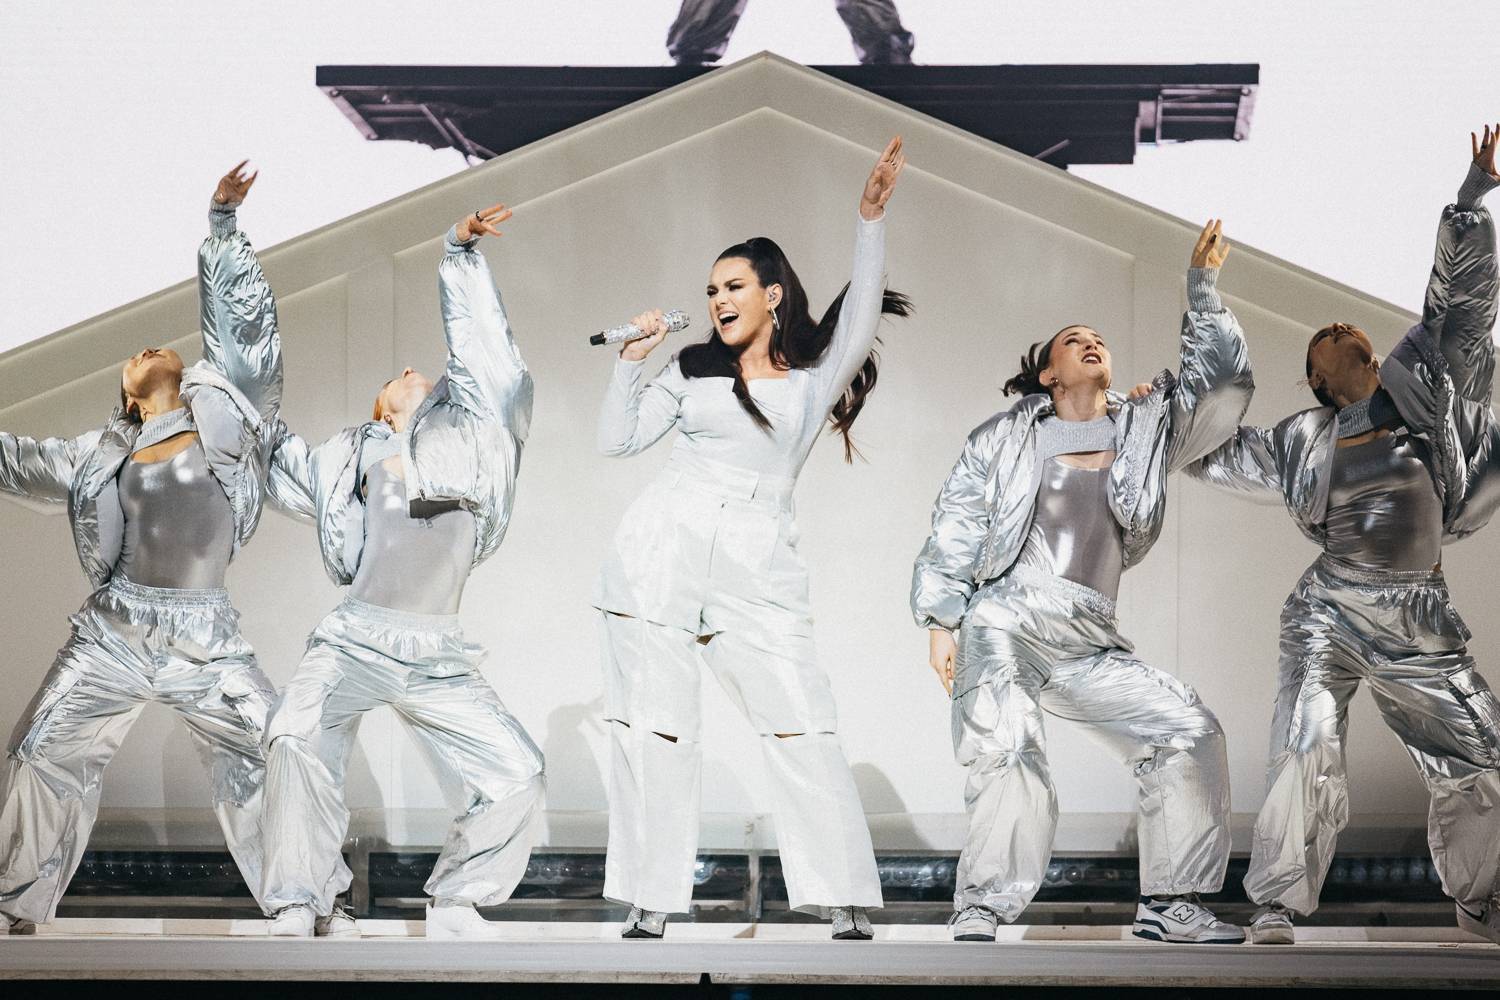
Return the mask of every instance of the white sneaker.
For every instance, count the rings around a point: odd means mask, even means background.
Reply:
[[[27,936],[36,934],[37,926],[33,921],[22,918],[13,918],[6,916],[8,934],[16,936]]]
[[[311,906],[301,904],[294,904],[278,910],[268,923],[267,931],[269,936],[286,937],[310,937],[314,936],[315,914]]]
[[[317,937],[336,938],[361,938],[361,931],[351,911],[341,904],[335,904],[329,916],[317,918],[314,927],[314,932]]]
[[[864,907],[834,907],[830,909],[831,931],[832,940],[869,940],[873,938],[873,928]]]
[[[668,914],[662,911],[647,910],[633,906],[622,929],[621,937],[627,939],[659,939],[663,937]]]
[[[1457,926],[1468,933],[1487,938],[1496,943],[1500,943],[1500,914],[1493,903],[1482,912],[1477,914],[1460,905],[1455,903]]]
[[[983,906],[968,906],[954,913],[949,920],[953,941],[993,942],[996,938],[996,933],[999,920],[995,912]]]
[[[430,940],[435,939],[495,940],[503,938],[503,929],[499,923],[486,920],[472,904],[464,903],[441,904],[436,901],[429,901],[426,910],[425,936]]]
[[[1279,904],[1273,903],[1262,907],[1255,913],[1250,926],[1249,936],[1252,944],[1295,944],[1295,932],[1291,912]]]
[[[1200,904],[1195,893],[1163,898],[1141,896],[1132,932],[1136,937],[1168,943],[1200,943],[1237,944],[1244,942],[1245,934],[1241,928],[1220,922],[1212,912]]]

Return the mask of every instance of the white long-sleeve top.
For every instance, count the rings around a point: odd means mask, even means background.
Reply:
[[[731,377],[685,377],[675,356],[654,379],[643,384],[645,361],[617,361],[601,409],[598,435],[600,450],[611,456],[631,456],[651,446],[676,425],[680,433],[673,450],[764,474],[795,480],[829,414],[871,352],[882,313],[885,262],[884,218],[873,221],[859,220],[855,243],[851,284],[827,350],[813,366],[789,370],[785,379],[767,378],[746,380],[750,394],[772,425],[769,430],[758,427],[734,395]]]

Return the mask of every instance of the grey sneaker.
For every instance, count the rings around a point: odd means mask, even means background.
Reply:
[[[1460,904],[1455,904],[1457,925],[1460,929],[1472,934],[1487,938],[1496,943],[1500,943],[1500,914],[1493,903],[1482,912],[1476,914]]]
[[[830,913],[833,940],[870,940],[873,936],[873,929],[864,907],[832,907]]]
[[[1250,939],[1253,944],[1295,944],[1295,933],[1291,912],[1278,903],[1272,903],[1260,908],[1253,917],[1250,927]]]
[[[646,910],[639,907],[632,907],[621,934],[622,939],[659,939],[663,937],[668,914],[661,911]]]
[[[27,936],[36,934],[37,926],[35,922],[22,918],[12,918],[7,916],[7,934],[17,936]]]
[[[953,941],[994,942],[998,924],[998,915],[993,911],[983,906],[969,906],[955,912],[949,920]]]
[[[1140,897],[1132,933],[1137,937],[1168,943],[1196,943],[1237,944],[1244,942],[1245,934],[1241,928],[1220,922],[1213,913],[1201,904],[1195,893],[1168,897]]]
[[[314,932],[317,937],[338,938],[361,938],[361,931],[349,907],[336,903],[328,916],[317,918],[314,927]]]

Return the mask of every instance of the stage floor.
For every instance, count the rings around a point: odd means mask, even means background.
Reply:
[[[616,923],[503,922],[504,939],[496,942],[426,941],[421,921],[363,920],[360,940],[272,939],[265,935],[265,922],[252,920],[61,919],[30,937],[0,938],[0,979],[63,979],[622,982],[715,983],[888,983],[1104,986],[1321,986],[1500,987],[1500,948],[1453,929],[1403,928],[1303,928],[1295,946],[1177,946],[1138,941],[1121,927],[1016,926],[1003,929],[996,944],[951,942],[945,926],[877,925],[874,942],[830,942],[825,924],[675,924],[664,941],[621,941]]]

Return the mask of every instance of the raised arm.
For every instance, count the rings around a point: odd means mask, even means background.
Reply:
[[[84,438],[73,439],[53,438],[39,439],[0,432],[0,492],[24,502],[33,509],[46,513],[61,513],[65,511],[70,487],[78,458],[84,449]]]
[[[1491,215],[1481,204],[1486,193],[1500,184],[1500,175],[1496,174],[1496,144],[1500,137],[1500,123],[1484,129],[1483,138],[1471,134],[1474,155],[1456,201],[1443,209],[1423,308],[1422,325],[1442,350],[1458,396],[1469,401],[1489,406],[1495,363],[1492,336],[1500,293],[1500,269],[1497,265],[1495,226]]]
[[[1009,425],[1009,414],[1001,413],[970,433],[960,456],[937,497],[931,517],[932,532],[914,562],[910,604],[917,626],[930,629],[957,630],[976,587],[973,570],[989,529],[989,509],[986,490],[991,460],[998,449],[999,437]]]
[[[278,439],[272,454],[267,483],[267,495],[276,507],[284,513],[298,520],[314,521],[316,517],[316,500],[311,469],[311,452],[306,440],[288,430],[284,423],[278,420]]]
[[[1190,477],[1208,485],[1251,501],[1268,504],[1283,503],[1283,481],[1276,455],[1274,430],[1241,425],[1220,447],[1186,466],[1184,470]]]
[[[220,180],[210,208],[210,234],[199,250],[200,325],[202,330],[204,362],[221,372],[254,405],[263,421],[274,421],[279,411],[283,382],[282,358],[274,298],[249,241],[237,228],[236,211],[258,175],[245,173],[243,161]]]
[[[446,370],[451,398],[475,414],[499,420],[518,442],[524,443],[529,433],[533,402],[533,381],[518,350],[500,294],[483,254],[475,248],[482,235],[502,235],[496,226],[510,218],[512,213],[500,203],[461,219],[447,234],[444,258],[438,269],[442,315],[449,356]]]
[[[825,406],[831,408],[848,387],[873,348],[883,308],[885,269],[884,208],[906,163],[901,137],[895,137],[886,147],[867,179],[861,196],[850,283],[840,300],[837,318],[828,347],[808,371]]]
[[[1254,387],[1244,335],[1235,316],[1224,305],[1216,287],[1217,276],[1229,251],[1220,220],[1209,220],[1195,246],[1188,275],[1188,307],[1181,325],[1180,367],[1176,385],[1172,390],[1167,459],[1168,471],[1182,468],[1218,447],[1235,432],[1249,404]]]

